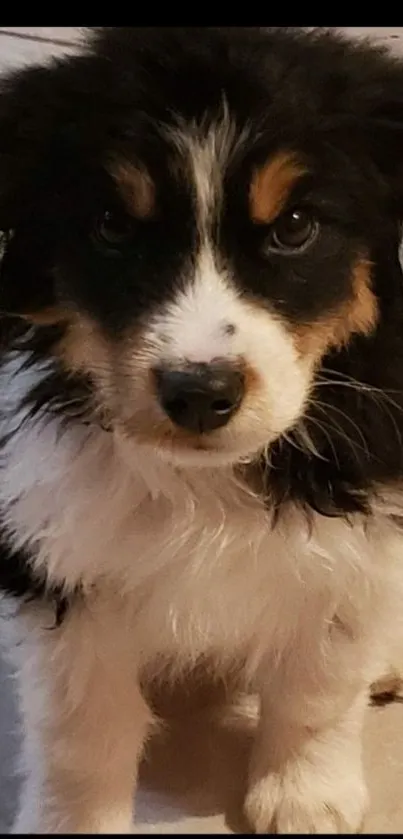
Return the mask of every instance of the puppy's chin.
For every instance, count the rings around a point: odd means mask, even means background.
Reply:
[[[150,461],[168,464],[174,467],[191,468],[212,468],[227,467],[255,460],[259,453],[265,446],[263,445],[256,449],[256,440],[248,446],[237,446],[234,440],[226,444],[201,437],[193,442],[176,439],[174,435],[162,440],[159,436],[153,439],[151,435],[144,436],[133,433],[129,433],[121,427],[119,429],[115,427],[115,434],[119,447],[125,455],[125,460],[133,458],[135,463],[139,455],[147,457]]]
[[[255,455],[248,455],[246,458],[244,453],[210,448],[185,447],[178,447],[172,446],[156,446],[154,450],[159,459],[174,466],[183,467],[200,468],[223,467],[235,465],[247,459],[253,459]]]

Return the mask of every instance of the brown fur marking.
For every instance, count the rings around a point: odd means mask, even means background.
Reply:
[[[295,183],[307,170],[305,165],[297,158],[295,154],[288,151],[281,151],[268,161],[263,168],[256,170],[251,182],[249,196],[250,214],[253,221],[258,223],[269,224],[273,222],[281,212]]]
[[[110,349],[96,324],[83,315],[72,314],[64,336],[58,343],[55,351],[68,370],[75,372],[94,372],[107,369],[110,363]]]
[[[353,296],[337,310],[318,321],[298,327],[295,332],[298,351],[305,356],[309,355],[318,360],[332,347],[339,348],[347,344],[352,334],[370,334],[376,325],[378,314],[378,307],[376,297],[371,286],[371,278],[370,263],[364,259],[360,259],[355,265],[353,272]]]
[[[155,210],[155,186],[148,172],[141,167],[125,161],[115,161],[108,167],[109,171],[117,183],[127,208],[132,215],[139,219],[146,219],[152,216]]]
[[[50,306],[40,310],[22,314],[23,319],[35,324],[44,326],[47,325],[53,325],[68,320],[70,316],[69,312],[61,306]]]

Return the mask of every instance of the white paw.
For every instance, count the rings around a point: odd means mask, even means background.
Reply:
[[[367,808],[367,793],[365,783],[360,775],[349,772],[347,765],[343,776],[338,775],[334,776],[327,765],[322,775],[319,767],[300,761],[294,761],[283,774],[273,773],[251,784],[245,803],[245,813],[251,828],[258,834],[270,833],[287,834],[327,834],[356,833],[360,831]]]

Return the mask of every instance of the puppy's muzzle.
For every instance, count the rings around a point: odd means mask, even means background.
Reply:
[[[227,362],[211,363],[201,363],[189,364],[182,368],[160,367],[154,370],[157,397],[165,413],[176,426],[197,433],[207,433],[226,425],[241,405],[245,391],[245,380],[243,372],[235,366]]]

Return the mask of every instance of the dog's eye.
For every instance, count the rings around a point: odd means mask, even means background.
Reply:
[[[294,208],[283,214],[274,224],[264,246],[265,252],[288,253],[299,253],[307,249],[315,240],[319,231],[319,224],[310,211],[302,208]]]
[[[117,250],[123,245],[132,239],[133,235],[134,222],[128,215],[122,212],[114,211],[106,211],[99,219],[96,223],[94,231],[96,243],[102,244],[111,249]]]

